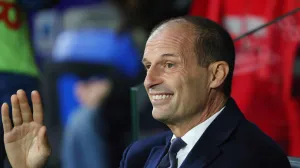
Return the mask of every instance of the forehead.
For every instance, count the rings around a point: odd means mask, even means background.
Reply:
[[[169,23],[171,24],[167,24],[163,25],[153,32],[151,36],[149,38],[146,44],[144,56],[146,59],[151,56],[152,57],[155,55],[162,55],[168,53],[170,53],[175,54],[180,56],[185,55],[185,52],[190,52],[194,47],[194,34],[191,25],[175,23]]]

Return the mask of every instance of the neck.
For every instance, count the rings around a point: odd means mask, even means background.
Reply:
[[[193,128],[206,120],[215,114],[222,109],[225,105],[228,99],[224,94],[218,94],[215,96],[210,96],[206,102],[204,107],[202,111],[201,109],[201,112],[198,112],[191,116],[185,119],[179,123],[174,124],[170,125],[168,123],[168,126],[176,137],[180,137],[184,136],[187,132]]]

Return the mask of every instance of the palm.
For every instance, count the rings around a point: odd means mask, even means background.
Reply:
[[[47,141],[44,136],[45,136],[46,128],[42,124],[42,114],[35,114],[35,110],[32,118],[31,112],[26,109],[28,107],[28,103],[24,105],[21,101],[22,101],[22,96],[20,99],[18,94],[18,96],[12,97],[13,114],[14,128],[8,128],[12,126],[6,125],[10,123],[4,120],[10,117],[6,116],[8,110],[3,104],[2,111],[2,115],[4,127],[4,139],[5,147],[7,154],[9,160],[13,167],[29,167],[31,168],[40,167],[44,165],[50,153],[50,149],[47,143],[44,143]],[[20,109],[17,108],[16,104],[20,104]],[[25,113],[29,111],[31,113]],[[27,107],[24,109],[25,105]],[[20,101],[21,103],[17,102]]]
[[[9,153],[8,154],[9,159],[11,156],[16,158],[20,161],[24,161],[26,162],[22,164],[24,165],[28,165],[30,168],[29,162],[31,165],[34,161],[34,158],[40,158],[40,155],[43,155],[43,151],[38,150],[42,148],[38,146],[40,146],[37,142],[37,134],[40,129],[42,125],[32,122],[28,124],[24,124],[21,126],[14,127],[14,128],[11,132],[7,133],[4,134],[4,139],[5,147],[7,151],[13,151]]]

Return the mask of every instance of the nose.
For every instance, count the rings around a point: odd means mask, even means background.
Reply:
[[[153,67],[153,68],[151,67],[147,72],[146,79],[145,77],[144,84],[145,88],[148,89],[154,86],[162,83],[163,81],[160,75],[160,72]]]

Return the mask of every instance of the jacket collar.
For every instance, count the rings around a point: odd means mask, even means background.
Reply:
[[[220,148],[226,141],[234,131],[237,127],[239,123],[244,117],[244,116],[239,109],[234,100],[231,97],[227,102],[224,109],[210,125],[206,130],[190,152],[185,160],[182,165],[182,167],[193,167],[202,168],[210,163],[222,153]],[[172,132],[169,132],[165,138],[165,144],[159,145],[161,146],[156,146],[152,149],[147,162],[146,167],[151,168],[157,167],[157,166],[163,157],[167,152],[169,147],[172,136]]]
[[[225,108],[206,130],[188,155],[184,162],[183,161],[182,167],[193,167],[202,168],[210,163],[221,154],[221,146],[226,143],[228,139],[232,134],[237,127],[239,123],[244,117],[240,111],[234,100],[231,97],[227,102]]]

